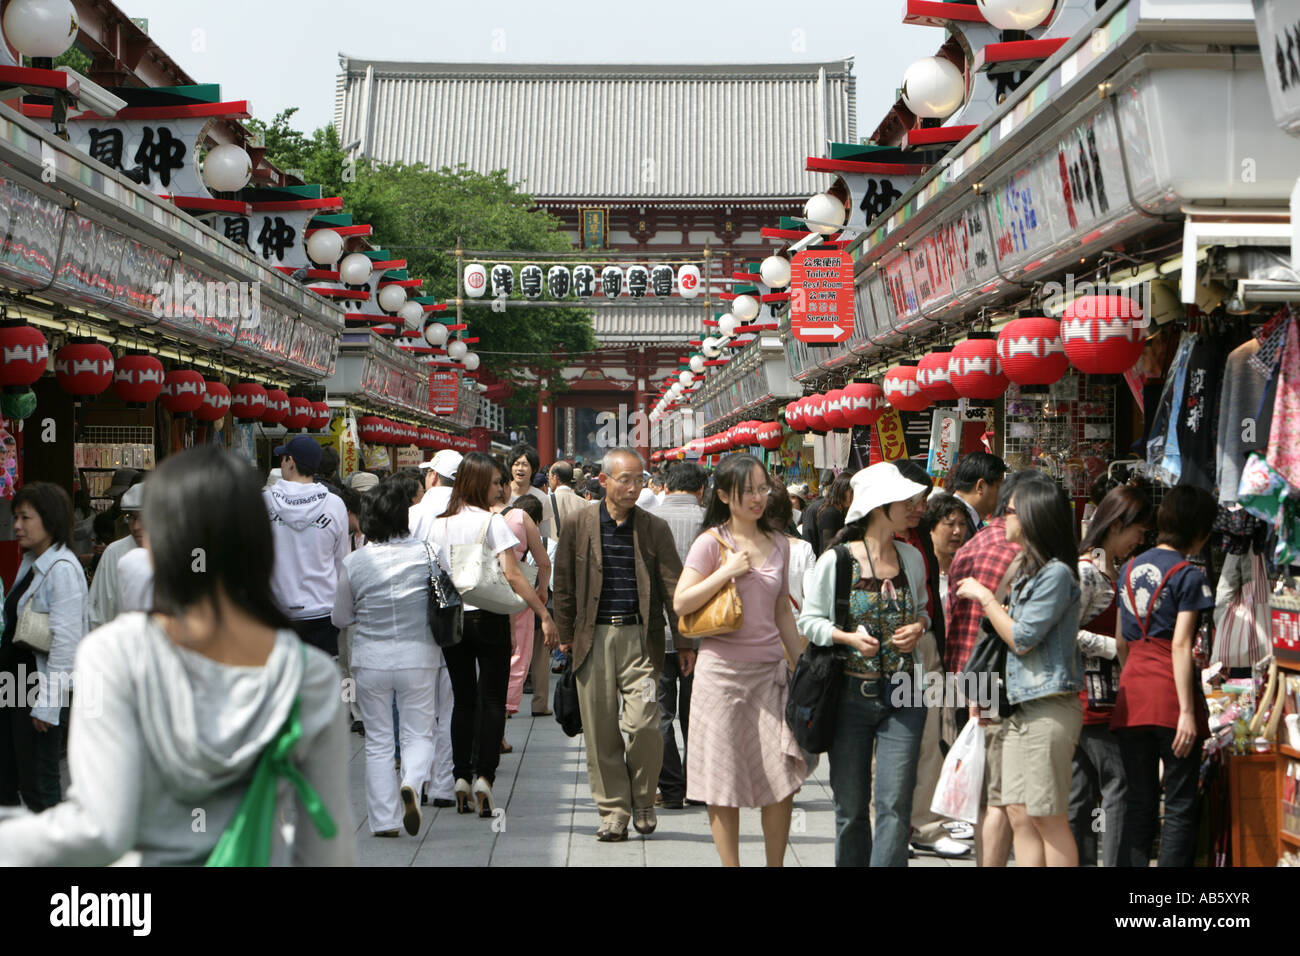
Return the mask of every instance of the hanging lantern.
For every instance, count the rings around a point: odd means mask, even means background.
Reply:
[[[729,312],[720,316],[717,321],[718,323],[717,327],[722,336],[730,337],[734,335],[740,323],[737,317],[733,313]]]
[[[765,449],[774,450],[782,446],[783,438],[783,428],[779,423],[774,422],[764,424],[758,431],[756,437],[758,444]]]
[[[890,404],[900,411],[920,411],[926,409],[932,402],[923,392],[917,379],[918,361],[905,361],[887,371],[883,380],[883,390]]]
[[[691,371],[697,374],[703,374],[705,367],[705,361],[702,355],[692,355],[689,360],[689,364]]]
[[[143,405],[157,398],[162,391],[165,375],[162,363],[154,356],[144,352],[128,352],[117,360],[113,380],[113,389],[116,396],[123,401],[132,405]]]
[[[701,274],[697,266],[690,264],[679,267],[677,273],[678,294],[683,298],[692,299],[698,296],[700,291]]]
[[[520,272],[520,287],[523,294],[530,299],[538,299],[542,293],[543,279],[543,274],[540,266],[534,264],[524,265]]]
[[[20,320],[9,320],[0,325],[0,385],[6,388],[25,388],[36,382],[45,372],[48,362],[48,344],[43,334],[37,329]]]
[[[645,296],[649,285],[649,270],[643,265],[633,265],[627,269],[627,283],[629,294],[635,298],[641,298]]]
[[[855,382],[845,386],[843,392],[848,405],[847,412],[850,422],[856,426],[870,426],[875,424],[883,414],[888,404],[884,391],[878,384],[867,382]]]
[[[466,295],[472,298],[479,298],[483,296],[487,288],[487,275],[486,268],[481,264],[474,263],[465,267],[464,274],[464,284]]]
[[[568,268],[562,265],[554,265],[548,270],[546,279],[548,292],[552,298],[561,299],[568,297],[571,287],[571,274]]]
[[[1124,374],[1140,359],[1145,341],[1145,327],[1142,310],[1134,300],[1125,295],[1101,295],[1078,297],[1065,308],[1061,328],[1065,355],[1073,366],[1085,374]]]
[[[955,346],[950,356],[949,373],[951,383],[959,396],[974,400],[986,401],[998,398],[1007,390],[1008,380],[1002,372],[997,352],[997,336],[992,332],[969,333],[967,339]]]
[[[336,231],[332,229],[317,229],[307,238],[306,247],[308,255],[312,262],[319,266],[324,267],[332,266],[340,257],[345,246],[343,237]]]
[[[229,388],[219,381],[207,379],[204,383],[204,395],[199,406],[195,411],[195,416],[199,421],[214,422],[224,419],[232,404],[232,395]]]
[[[773,289],[780,289],[788,286],[791,278],[791,262],[781,255],[773,255],[765,258],[760,265],[760,277],[765,285]]]
[[[753,296],[746,294],[740,294],[730,304],[731,313],[743,324],[749,323],[758,317],[761,307],[759,300]]]
[[[596,273],[594,267],[587,265],[577,265],[573,271],[573,279],[575,294],[580,298],[588,298],[595,294],[596,280]]]
[[[825,419],[827,425],[831,431],[847,431],[852,427],[849,419],[842,389],[833,389],[825,395],[827,400]]]
[[[805,429],[800,419],[800,403],[798,399],[787,404],[785,408],[785,422],[788,427],[797,432],[803,432]]]
[[[623,276],[623,270],[617,266],[609,265],[602,270],[601,277],[602,289],[605,296],[609,298],[617,297],[622,292]]]
[[[459,362],[464,359],[468,351],[468,347],[462,339],[455,339],[447,347],[448,356],[454,361]]]
[[[165,410],[174,415],[187,415],[194,412],[202,405],[205,385],[202,375],[196,371],[188,369],[172,369],[165,377],[161,401]]]
[[[109,348],[95,339],[73,339],[56,353],[54,367],[57,382],[64,391],[77,396],[95,396],[106,390],[113,382],[114,362],[112,354]]]
[[[332,413],[329,405],[325,401],[312,402],[312,417],[308,425],[309,430],[316,431],[321,431],[328,427],[331,421]]]
[[[1009,381],[1024,386],[1049,385],[1059,380],[1068,370],[1069,360],[1065,354],[1060,321],[1047,317],[1027,317],[1014,320],[1006,325],[999,333],[997,341],[997,352],[1003,372]]]
[[[817,434],[824,435],[828,432],[829,427],[825,417],[827,403],[825,394],[818,394],[805,399],[805,408],[806,418],[812,431]]]
[[[939,346],[934,348],[920,359],[917,368],[917,382],[922,392],[931,403],[950,402],[956,401],[959,396],[952,387],[949,377],[948,366],[952,349],[950,346]]]
[[[281,423],[289,410],[289,397],[285,391],[277,389],[266,389],[266,407],[261,420],[264,425],[276,425]]]
[[[404,328],[419,331],[423,325],[425,313],[423,306],[418,302],[409,299],[397,310],[397,315],[402,321]]]
[[[943,119],[952,114],[962,104],[965,93],[965,81],[960,70],[952,61],[940,56],[922,57],[910,65],[905,72],[900,96],[908,110],[918,117]]]
[[[805,205],[804,214],[808,231],[827,236],[840,232],[846,213],[843,201],[828,193],[819,193],[809,198]]]
[[[231,409],[237,422],[250,422],[262,420],[267,410],[267,390],[261,385],[255,382],[248,381],[237,384],[231,391]]]
[[[5,38],[14,49],[30,57],[58,57],[72,45],[78,35],[79,27],[77,11],[71,0],[12,0],[3,14],[3,30]]]
[[[512,267],[506,264],[498,264],[491,269],[491,293],[494,298],[508,297],[513,291],[513,283],[514,279]]]
[[[651,290],[656,297],[671,296],[673,284],[673,271],[671,266],[665,265],[655,265],[650,272],[650,278]]]
[[[371,444],[381,443],[383,436],[383,419],[377,416],[364,416],[358,420],[358,434],[363,442]]]
[[[312,403],[306,398],[294,396],[289,398],[289,410],[282,423],[286,430],[292,431],[307,428],[313,417]]]

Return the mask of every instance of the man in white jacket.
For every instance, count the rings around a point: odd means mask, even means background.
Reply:
[[[120,504],[129,533],[108,545],[101,557],[90,586],[88,598],[89,630],[94,630],[114,619],[123,610],[120,606],[119,561],[129,552],[142,547],[144,543],[144,527],[140,515],[143,504],[143,483],[134,484],[123,494]]]
[[[342,500],[313,478],[321,462],[322,448],[314,438],[300,435],[273,450],[280,461],[282,479],[263,493],[272,527],[276,555],[271,585],[277,601],[301,639],[333,656],[338,656],[338,631],[331,621],[338,576],[350,548],[346,508]]]

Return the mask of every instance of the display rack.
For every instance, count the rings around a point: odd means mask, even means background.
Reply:
[[[140,470],[151,470],[155,464],[154,428],[148,426],[85,426],[80,429],[74,447],[74,463],[78,470],[81,483],[88,490],[92,508],[99,511],[107,510],[113,501],[104,494],[111,485],[113,472],[120,468],[134,468]]]
[[[1276,774],[1277,786],[1278,860],[1288,853],[1293,854],[1300,853],[1300,750],[1279,741],[1277,752],[1278,765]],[[1278,657],[1279,679],[1300,675],[1300,662]],[[1286,739],[1286,730],[1282,726],[1279,731],[1280,739]]]
[[[1115,387],[1094,377],[1068,374],[1045,391],[1027,393],[1013,383],[1006,392],[1006,412],[1004,428],[1004,459],[1013,471],[1033,467],[1044,471],[1061,482],[1072,498],[1086,497],[1094,481],[1105,473],[1106,465],[1113,459],[1115,426]]]

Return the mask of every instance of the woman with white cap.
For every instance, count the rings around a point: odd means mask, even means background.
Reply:
[[[836,866],[903,866],[907,865],[912,797],[926,710],[915,703],[911,683],[921,671],[916,645],[931,626],[926,607],[927,584],[924,560],[917,549],[894,538],[907,529],[913,508],[926,496],[926,487],[904,477],[893,463],[883,462],[857,472],[851,480],[852,498],[844,528],[832,547],[818,559],[799,621],[799,631],[813,643],[824,646],[838,645],[844,671],[834,736],[828,755],[836,819]],[[850,562],[847,620],[835,620],[837,570],[842,562]],[[868,804],[872,789],[872,752],[876,758],[875,830],[873,835]]]

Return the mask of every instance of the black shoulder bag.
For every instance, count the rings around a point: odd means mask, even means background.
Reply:
[[[801,748],[812,753],[823,753],[829,750],[834,738],[842,685],[843,659],[837,655],[835,645],[825,646],[810,643],[799,658],[790,682],[786,708],[786,720]],[[842,630],[849,630],[849,601],[853,560],[847,546],[836,546],[835,623]]]
[[[426,540],[424,544],[429,567],[429,581],[427,607],[427,622],[435,642],[439,647],[446,648],[460,644],[463,632],[463,604],[459,593],[448,574],[442,567],[430,543]]]

